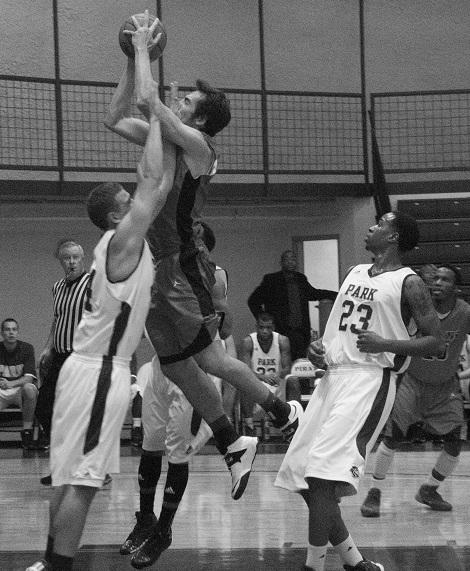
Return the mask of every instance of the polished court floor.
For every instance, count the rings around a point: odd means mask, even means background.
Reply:
[[[237,502],[230,499],[230,478],[224,463],[210,446],[192,462],[188,490],[173,524],[173,545],[151,569],[172,570],[294,570],[303,568],[307,531],[307,512],[301,498],[272,486],[282,455],[275,447],[264,446],[259,454],[245,495]],[[384,493],[382,515],[378,520],[361,518],[359,507],[370,484],[370,474],[365,478],[359,496],[344,499],[341,505],[345,519],[356,542],[366,556],[381,562],[387,571],[470,571],[470,450],[465,450],[455,474],[442,487],[442,495],[455,506],[453,511],[445,513],[433,512],[413,499],[416,490],[428,474],[439,452],[431,443],[421,446],[405,446],[396,456]],[[17,447],[0,448],[0,571],[23,570],[42,553],[46,540],[50,489],[40,485],[39,478],[48,472],[48,458],[42,453],[24,453]],[[134,513],[138,507],[138,486],[136,476],[140,456],[127,445],[122,445],[121,474],[115,476],[111,487],[98,493],[89,516],[76,569],[95,571],[132,569],[127,559],[119,555],[118,547],[134,525]],[[342,567],[335,555],[329,551],[326,569],[339,571]],[[163,473],[156,502],[159,508],[162,493]]]

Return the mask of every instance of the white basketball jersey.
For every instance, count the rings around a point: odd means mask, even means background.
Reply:
[[[260,374],[268,374],[270,373],[279,374],[281,367],[281,354],[279,344],[279,333],[273,331],[273,339],[269,351],[265,354],[258,341],[257,334],[256,332],[250,334],[253,344],[253,350],[251,360],[251,367],[254,372]]]
[[[327,365],[337,365],[360,364],[369,365],[374,364],[384,368],[390,368],[398,372],[404,371],[408,365],[410,358],[389,353],[368,354],[359,352],[356,345],[357,334],[362,331],[369,330],[386,339],[401,340],[408,340],[410,336],[402,315],[401,305],[403,284],[406,277],[415,273],[412,269],[405,267],[372,277],[368,273],[373,264],[361,264],[353,268],[346,277],[341,287],[329,317],[323,337]]]
[[[90,279],[82,319],[75,332],[73,344],[75,352],[107,356],[116,356],[130,359],[141,339],[150,302],[150,293],[154,275],[153,262],[148,244],[144,241],[140,261],[132,274],[125,280],[113,283],[108,280],[106,268],[108,245],[115,231],[111,230],[104,234],[94,250],[94,259],[90,272]]]

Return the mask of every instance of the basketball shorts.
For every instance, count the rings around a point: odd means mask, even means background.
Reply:
[[[216,335],[219,320],[213,305],[211,293],[215,280],[214,276],[215,266],[210,260],[205,250],[192,249],[185,253],[177,253],[163,258],[157,267],[151,305],[146,322],[147,335],[160,359],[162,365],[176,362],[191,357],[210,345]]]
[[[104,362],[102,358],[73,353],[62,366],[57,384],[52,424],[50,459],[53,486],[60,486],[68,484],[96,487],[101,487],[106,474],[119,471],[120,443],[120,434],[129,403],[130,389],[130,369],[128,360],[116,358]]]
[[[338,497],[355,494],[364,471],[367,458],[391,411],[395,395],[396,373],[374,366],[353,365],[329,368],[314,391],[282,463],[275,482],[276,486],[297,492],[309,488],[305,479],[310,477],[337,482],[336,493]]]
[[[409,428],[413,423],[423,422],[423,428],[435,434],[444,435],[464,424],[463,398],[458,379],[454,377],[437,385],[430,384],[419,380],[405,372],[398,388],[395,403],[386,430],[386,436],[392,436],[392,422],[396,423],[403,435],[406,435]]]
[[[4,409],[11,405],[15,405],[21,408],[22,406],[22,392],[21,387],[13,387],[15,388],[4,389],[0,389],[0,410]]]
[[[154,371],[143,393],[142,414],[142,422],[144,430],[143,449],[150,452],[162,451],[166,453],[170,462],[175,464],[188,462],[207,442],[212,436],[212,432],[208,425],[194,410],[180,389],[166,377],[162,373],[157,360],[153,359]]]

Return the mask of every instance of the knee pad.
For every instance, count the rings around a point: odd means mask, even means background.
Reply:
[[[391,424],[391,436],[386,435],[383,440],[384,444],[391,450],[395,450],[397,446],[400,442],[404,441],[406,437],[401,430],[397,424],[393,421]]]
[[[462,441],[460,437],[461,435],[461,431],[460,427],[457,427],[445,435],[444,436],[444,450],[450,455],[455,457],[459,455],[462,447]]]

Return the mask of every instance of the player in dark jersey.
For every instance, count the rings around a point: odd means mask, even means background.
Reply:
[[[429,432],[444,436],[444,446],[428,479],[419,489],[415,496],[416,501],[429,506],[432,510],[443,511],[452,511],[452,505],[443,499],[437,490],[440,485],[454,470],[458,463],[462,442],[460,438],[461,428],[464,422],[463,401],[457,374],[462,346],[470,329],[470,305],[457,297],[461,280],[460,272],[454,267],[449,265],[439,266],[432,281],[431,289],[432,299],[440,320],[446,346],[444,354],[438,357],[413,357],[409,367],[399,386],[393,409],[386,427],[386,436],[377,449],[373,473],[374,486],[369,491],[367,497],[361,507],[361,512],[364,517],[379,517],[381,493],[386,475],[393,459],[394,453],[400,441],[404,440],[410,426],[415,423],[421,421]]]
[[[199,80],[195,90],[178,99],[174,92],[170,109],[160,101],[153,103],[159,107],[156,111],[161,121],[163,138],[176,146],[176,170],[173,187],[163,208],[149,230],[148,239],[154,258],[158,261],[153,298],[146,325],[148,335],[159,357],[164,374],[182,390],[190,402],[211,427],[219,451],[224,455],[232,476],[232,498],[239,499],[245,489],[256,453],[257,439],[239,435],[224,412],[221,397],[206,373],[210,373],[232,384],[262,406],[271,417],[275,425],[283,430],[287,437],[292,436],[302,410],[300,403],[286,403],[272,395],[245,364],[229,356],[215,340],[219,321],[211,295],[215,268],[201,239],[194,230],[206,198],[207,182],[216,171],[217,161],[211,138],[230,122],[230,105],[224,93]],[[138,104],[153,81],[147,47],[153,45],[152,33],[156,24],[148,25],[148,17],[141,25],[135,20],[136,32],[131,32],[136,54],[135,60],[128,59],[126,70],[119,83],[109,109],[106,124],[112,130],[136,144],[144,145],[148,130],[147,122],[130,116],[131,95],[135,84]],[[150,111],[142,104],[140,109],[145,116]]]

